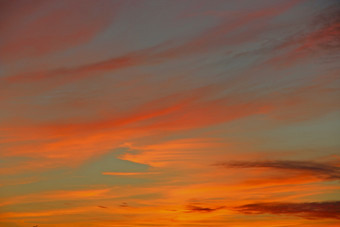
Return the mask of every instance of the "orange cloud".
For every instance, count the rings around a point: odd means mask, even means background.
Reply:
[[[138,176],[143,175],[156,174],[160,174],[157,172],[104,172],[101,174],[105,175],[120,176]]]

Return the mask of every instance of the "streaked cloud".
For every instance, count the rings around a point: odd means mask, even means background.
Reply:
[[[320,219],[325,218],[340,219],[340,202],[338,201],[317,202],[295,203],[260,203],[248,204],[234,208],[242,213],[249,214],[263,214],[286,215],[293,215],[301,217],[308,219]]]
[[[120,176],[138,176],[143,175],[156,174],[160,174],[156,172],[104,172],[101,174],[105,175]]]
[[[215,165],[222,166],[228,168],[266,168],[281,171],[279,170],[291,171],[299,173],[308,173],[327,180],[340,180],[340,167],[334,164],[311,161],[300,161],[278,160],[274,161],[247,161],[225,162],[218,163]]]
[[[336,227],[339,220],[337,196],[339,188],[339,126],[339,69],[337,60],[339,49],[339,5],[337,1],[311,0],[245,1],[195,0],[180,1],[138,0],[81,0],[65,1],[15,0],[0,2],[0,157],[0,225],[22,227],[37,225],[49,227],[62,226],[134,226],[245,226]]]
[[[187,205],[186,208],[188,211],[186,212],[202,212],[200,213],[212,212],[225,208],[224,206],[214,208],[204,207],[196,205]]]

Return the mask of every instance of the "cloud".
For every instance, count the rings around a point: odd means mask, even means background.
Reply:
[[[312,57],[320,58],[324,60],[333,56],[337,57],[340,49],[340,41],[339,37],[340,33],[340,9],[338,5],[335,4],[321,11],[316,15],[314,17],[304,30],[302,30],[296,34],[291,36],[285,41],[278,45],[274,51],[285,50],[283,49],[290,50],[283,55],[279,55],[270,59],[263,64],[266,65],[271,64],[280,65],[285,67],[298,64]]]
[[[326,202],[317,202],[295,203],[282,203],[278,202],[272,203],[258,203],[248,204],[236,207],[235,210],[245,214],[261,214],[288,215],[292,215],[308,219],[321,219],[325,218],[340,219],[340,201],[328,201]]]
[[[2,206],[14,204],[19,204],[37,202],[48,202],[57,200],[60,201],[71,201],[91,199],[96,199],[106,197],[106,199],[109,195],[110,190],[109,188],[105,188],[103,189],[97,189],[75,190],[69,190],[51,191],[28,194],[23,196],[9,197],[0,203],[0,206]]]
[[[118,206],[123,207],[130,207],[128,203],[127,202],[123,202]]]
[[[223,20],[217,25],[203,31],[187,41],[183,42],[183,38],[176,40],[168,40],[157,45],[126,53],[112,58],[70,68],[58,68],[53,70],[18,73],[17,75],[12,75],[3,81],[10,84],[45,81],[55,79],[52,85],[58,86],[72,82],[75,80],[87,77],[96,76],[96,72],[110,72],[135,66],[147,66],[155,64],[159,64],[182,57],[190,56],[210,52],[217,49],[222,45],[229,45],[241,42],[251,41],[243,37],[253,37],[255,34],[232,37],[227,37],[232,33],[239,30],[245,26],[255,22],[262,23],[265,21],[282,14],[301,1],[299,0],[293,0],[275,6],[240,14],[234,22],[229,19]],[[80,44],[86,41],[81,42],[80,37],[84,40],[86,36],[77,35],[76,39],[74,38],[72,45]],[[89,35],[93,36],[101,30],[97,28],[92,31],[88,31]],[[44,42],[37,42],[40,46],[39,51],[47,49],[41,47]],[[69,30],[74,31],[72,24],[68,26]],[[16,42],[13,48],[19,48]],[[48,46],[48,50],[51,52],[51,46]],[[50,20],[56,20],[53,16]],[[36,29],[42,29],[40,25]],[[42,20],[43,24],[48,22]],[[89,8],[93,7],[90,3]],[[10,48],[7,44],[6,49]],[[85,26],[86,29],[92,29]],[[260,29],[258,33],[263,32]],[[67,41],[62,44],[66,45]],[[8,50],[11,54],[13,51]],[[27,33],[33,32],[29,30]]]
[[[218,166],[222,166],[228,168],[265,168],[290,171],[305,173],[309,173],[317,176],[324,179],[331,180],[340,180],[340,167],[333,165],[329,163],[325,163],[310,161],[301,161],[279,160],[275,160],[273,161],[242,161],[226,162],[222,162],[215,164]]]
[[[188,211],[186,212],[194,212],[207,213],[212,212],[225,208],[224,206],[220,206],[215,208],[203,207],[195,205],[190,204],[192,205],[187,205],[186,208]]]
[[[102,175],[120,176],[140,176],[154,174],[159,174],[159,172],[103,172]]]
[[[94,1],[77,1],[58,1],[58,3],[53,1],[18,1],[15,3],[4,4],[5,9],[9,12],[4,14],[1,18],[4,22],[0,23],[0,31],[4,34],[0,43],[0,47],[3,60],[9,61],[27,57],[39,57],[47,55],[89,42],[94,37],[108,26],[116,15],[120,2],[103,1],[99,4]],[[101,17],[98,17],[98,12],[101,12]]]
[[[340,48],[340,41],[339,37],[340,29],[340,6],[338,2],[337,5],[335,4],[328,7],[319,13],[319,15],[315,17],[314,24],[312,25],[316,27],[320,27],[320,28],[319,32],[315,35],[320,38],[326,38],[325,42],[322,43],[321,48],[332,51],[333,52],[338,51]]]
[[[277,141],[286,141],[289,151],[301,156],[303,151],[322,146],[331,139],[318,138],[311,145],[301,137],[292,140],[286,136],[301,127],[307,132],[309,127],[318,132],[326,127],[313,120],[337,109],[336,74],[324,65],[320,68],[319,61],[308,64],[312,60],[328,52],[321,45],[333,45],[328,37],[339,33],[331,33],[336,24],[323,21],[312,29],[308,24],[313,14],[306,5],[296,4],[303,1],[262,1],[236,4],[225,1],[202,2],[188,1],[183,5],[175,2],[113,1],[73,1],[19,1],[7,3],[0,17],[0,29],[4,34],[0,46],[3,51],[5,68],[0,70],[0,151],[7,157],[1,165],[1,197],[5,218],[17,222],[23,227],[24,223],[55,225],[111,225],[113,220],[118,226],[140,225],[221,226],[307,226],[294,216],[287,221],[265,216],[256,224],[246,215],[232,214],[234,207],[244,205],[243,211],[255,201],[293,201],[298,198],[326,196],[331,199],[338,185],[322,181],[339,179],[339,168],[333,164],[312,162],[275,161],[284,153]],[[226,163],[220,165],[231,169],[211,168],[210,164],[218,160],[261,160],[268,155],[262,147],[270,147],[273,161]],[[198,15],[202,11],[217,16],[212,18]],[[279,137],[263,135],[283,130]],[[178,19],[178,15],[186,14],[194,16]],[[325,156],[334,152],[333,147],[325,152]],[[297,124],[307,119],[312,121]],[[276,70],[282,64],[282,70]]]

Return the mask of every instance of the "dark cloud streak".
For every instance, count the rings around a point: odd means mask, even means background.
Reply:
[[[286,215],[292,215],[308,219],[320,219],[327,218],[336,219],[340,219],[340,201],[328,201],[324,202],[319,202],[297,203],[258,203],[248,204],[241,206],[235,207],[234,209],[244,214],[263,214]]]
[[[207,213],[216,211],[224,208],[224,206],[217,207],[215,208],[203,207],[195,205],[187,205],[186,208],[188,211],[186,212],[194,212]]]
[[[293,171],[307,173],[311,173],[321,178],[331,180],[340,180],[340,167],[333,165],[329,163],[325,163],[310,161],[300,161],[278,160],[273,161],[242,161],[226,162],[222,162],[215,164],[218,166],[222,166],[228,168],[265,168],[281,170]]]

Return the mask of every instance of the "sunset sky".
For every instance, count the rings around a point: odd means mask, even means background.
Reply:
[[[31,0],[0,0],[0,227],[133,227],[143,226],[166,227],[338,227],[340,223],[340,29],[340,1],[335,0]]]

